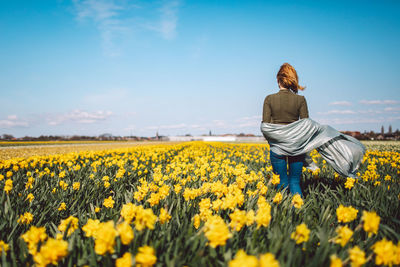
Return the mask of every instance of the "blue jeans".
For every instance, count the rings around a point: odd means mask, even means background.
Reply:
[[[300,186],[300,181],[304,159],[305,155],[291,156],[287,156],[279,155],[270,151],[270,156],[271,164],[273,168],[273,172],[280,175],[280,182],[278,188],[282,189],[286,189],[288,186],[290,191],[293,195],[298,194],[303,197]],[[289,166],[289,175],[288,173],[287,162]]]

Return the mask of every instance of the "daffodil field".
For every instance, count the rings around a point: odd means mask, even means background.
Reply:
[[[340,177],[315,151],[310,154],[320,169],[312,172],[303,168],[302,187],[304,198],[276,189],[280,177],[273,174],[269,159],[268,144],[234,144],[190,142],[177,144],[162,144],[103,150],[0,160],[0,244],[1,266],[220,266],[395,266],[400,264],[400,147],[396,144],[385,149],[369,146],[357,178]]]

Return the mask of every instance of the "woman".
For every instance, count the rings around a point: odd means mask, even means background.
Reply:
[[[298,95],[298,90],[302,90],[306,89],[298,84],[298,77],[295,69],[289,63],[285,63],[281,66],[277,76],[277,81],[280,90],[277,93],[269,95],[265,98],[263,108],[263,117],[262,122],[264,123],[281,124],[286,125],[301,119],[309,117],[307,103],[304,96]],[[300,186],[300,182],[305,154],[293,156],[288,156],[277,154],[271,151],[270,152],[270,158],[274,173],[280,175],[280,181],[278,188],[285,189],[289,187],[289,193],[302,195]]]

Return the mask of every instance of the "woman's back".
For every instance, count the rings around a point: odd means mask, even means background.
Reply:
[[[308,118],[308,110],[306,101],[304,97],[297,94],[298,90],[304,90],[305,87],[298,85],[298,78],[296,70],[289,63],[285,63],[281,66],[277,76],[277,82],[280,89],[278,93],[269,95],[264,99],[263,113],[263,117],[262,121],[266,123],[279,124],[290,124],[300,119],[298,118]],[[302,172],[303,163],[305,158],[304,154],[293,156],[279,155],[270,150],[270,158],[274,173],[279,175],[280,181],[278,187],[283,189],[289,187],[290,192],[295,195],[296,194],[302,195],[300,184],[300,179]],[[285,139],[284,136],[278,135],[279,137]]]
[[[287,89],[278,91],[280,92],[273,94],[267,96],[264,101],[263,112],[263,117],[262,121],[267,123],[284,124],[288,124],[303,118],[309,118],[307,104],[304,96],[298,95]]]

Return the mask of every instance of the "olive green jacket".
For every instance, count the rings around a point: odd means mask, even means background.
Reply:
[[[266,123],[283,124],[288,124],[301,119],[309,117],[307,104],[305,97],[294,93],[290,90],[281,90],[277,93],[273,94],[267,96],[264,101],[262,122]]]

